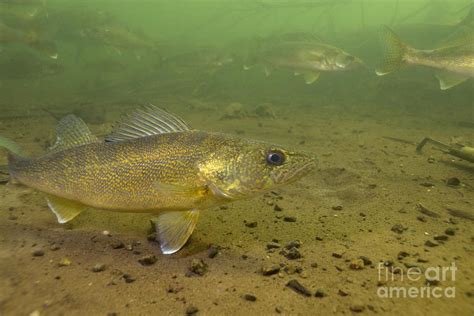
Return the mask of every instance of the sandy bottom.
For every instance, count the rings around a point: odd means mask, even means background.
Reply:
[[[472,146],[474,128],[455,126],[456,119],[436,110],[425,117],[400,110],[366,107],[340,108],[336,106],[274,106],[275,117],[245,117],[221,120],[222,112],[214,110],[214,105],[198,102],[192,108],[178,105],[169,108],[188,120],[193,127],[230,133],[270,141],[315,153],[319,159],[318,170],[296,183],[259,197],[204,212],[190,241],[179,253],[168,256],[162,255],[157,244],[147,240],[150,216],[90,211],[82,214],[70,224],[59,225],[40,193],[12,183],[0,186],[0,315],[102,315],[189,314],[216,315],[317,314],[386,313],[404,315],[472,315],[474,311],[474,209],[474,166],[427,145],[422,155],[415,153],[415,144],[427,135],[448,143],[451,137]],[[4,118],[0,123],[0,134],[15,139],[33,153],[41,153],[53,137],[55,119],[43,113],[37,116]],[[104,122],[90,125],[99,136],[108,132],[113,122],[125,109],[112,107],[103,112]],[[426,279],[444,267],[446,272],[438,281]],[[157,261],[144,266],[140,259],[154,255]],[[451,178],[461,180],[458,185],[448,186],[445,181]],[[301,293],[288,286],[296,284],[295,279],[303,288]],[[456,266],[455,274],[446,268]],[[465,116],[458,120],[473,121]]]

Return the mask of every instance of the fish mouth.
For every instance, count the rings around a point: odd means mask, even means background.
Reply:
[[[304,162],[302,162],[297,165],[290,171],[280,174],[275,181],[277,183],[282,184],[286,184],[294,182],[313,170],[315,169],[317,161],[314,157]]]

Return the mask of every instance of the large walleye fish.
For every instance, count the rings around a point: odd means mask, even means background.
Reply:
[[[70,114],[60,121],[57,130],[57,141],[47,154],[38,158],[26,158],[19,146],[11,140],[0,138],[0,146],[8,150],[9,170],[11,178],[44,193],[48,204],[60,223],[66,223],[88,208],[124,212],[141,212],[157,214],[156,229],[162,252],[168,254],[178,251],[187,241],[194,229],[201,210],[251,196],[294,181],[305,175],[315,167],[315,159],[308,155],[287,150],[277,145],[235,137],[230,135],[193,130],[181,119],[156,107],[149,105],[127,117],[104,142],[99,142],[82,120]]]

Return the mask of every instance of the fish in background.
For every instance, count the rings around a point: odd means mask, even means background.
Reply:
[[[306,84],[311,84],[318,80],[321,72],[338,72],[347,71],[359,68],[364,64],[362,60],[348,53],[337,47],[324,43],[312,36],[304,33],[290,33],[267,39],[260,43],[255,53],[250,53],[247,57],[246,63],[243,69],[247,69],[256,64],[260,64],[264,66],[265,73],[268,77],[274,68],[280,68],[292,70],[295,76],[302,75],[304,77]]]
[[[35,158],[28,158],[16,143],[0,136],[0,146],[8,150],[9,172],[12,179],[44,193],[49,207],[55,214],[59,223],[66,223],[88,208],[121,212],[138,212],[155,214],[158,218],[154,222],[161,249],[164,254],[171,254],[182,248],[194,230],[201,210],[257,195],[293,182],[306,175],[315,168],[315,160],[311,155],[292,151],[277,145],[219,133],[206,132],[192,129],[181,119],[154,106],[147,106],[129,116],[106,138],[106,142],[100,142],[90,131],[85,123],[74,115],[69,115],[60,120],[57,130],[57,142],[45,155]]]
[[[15,29],[5,24],[0,21],[0,44],[22,44],[27,46],[41,53],[47,54],[50,58],[57,59],[58,55],[55,43],[52,41],[44,39],[34,30],[26,32],[21,30]]]
[[[136,52],[142,50],[154,52],[157,51],[158,47],[157,43],[149,39],[144,33],[130,30],[129,28],[117,23],[112,24],[107,24],[84,28],[80,30],[80,35],[83,40],[89,41],[101,44],[101,45],[115,49],[120,55],[123,50],[130,50]]]
[[[49,59],[44,57],[42,58],[36,54],[27,50],[20,50],[10,51],[0,54],[0,80],[15,80],[24,79],[28,80],[41,79],[46,77],[58,75],[64,72],[64,66],[56,60]]]
[[[384,26],[381,33],[381,39],[383,44],[384,56],[381,65],[376,68],[376,74],[382,76],[397,70],[405,65],[421,65],[436,69],[437,71],[435,75],[439,81],[441,90],[447,90],[465,81],[470,78],[474,77],[474,30],[467,28],[461,28],[437,48],[428,50],[423,50],[414,48],[408,45],[401,40],[396,33],[386,26]]]
[[[185,74],[198,71],[200,72],[213,73],[218,70],[233,63],[235,58],[230,54],[221,49],[212,47],[202,47],[189,50],[185,48],[179,48],[174,50],[180,52],[176,54],[167,54],[170,56],[163,57],[157,65],[159,68],[164,67],[173,69],[177,74]]]

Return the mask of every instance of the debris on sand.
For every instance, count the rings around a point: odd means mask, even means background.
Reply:
[[[186,311],[186,315],[195,315],[199,310],[198,308],[192,305],[188,307],[187,307]]]
[[[326,296],[326,294],[323,290],[319,289],[317,289],[314,295],[314,296],[318,298],[322,298]]]
[[[33,251],[32,255],[35,257],[40,257],[44,256],[45,252],[41,249],[40,249]]]
[[[279,272],[280,272],[281,267],[280,266],[275,264],[270,264],[272,265],[264,265],[261,270],[263,275],[266,276],[268,276],[276,274]]]
[[[72,263],[72,261],[67,258],[64,258],[60,260],[58,264],[59,268],[60,267],[70,266]]]
[[[201,259],[193,259],[189,268],[189,272],[190,272],[196,275],[203,276],[207,271],[208,267],[206,263]]]
[[[92,271],[96,273],[105,271],[106,267],[105,264],[97,264],[93,266]]]
[[[439,244],[434,242],[430,240],[429,240],[427,241],[426,241],[424,245],[428,247],[434,247],[439,246]]]
[[[145,266],[149,266],[154,264],[155,262],[156,264],[157,259],[155,255],[146,255],[148,256],[144,256],[138,259],[138,261],[141,265]]]
[[[396,224],[392,226],[391,231],[395,232],[396,233],[401,234],[406,230],[409,228],[403,226],[402,224]]]
[[[254,302],[258,299],[257,298],[255,295],[251,294],[246,294],[242,296],[244,297],[243,298],[248,301]]]
[[[437,213],[429,209],[422,204],[420,203],[418,203],[416,207],[417,210],[423,214],[430,217],[435,218],[440,218],[440,215]]]
[[[280,252],[280,254],[281,254],[287,258],[287,259],[292,260],[298,259],[302,257],[302,256],[297,247],[293,247],[287,250],[285,249]]]
[[[295,279],[291,279],[286,285],[288,287],[292,289],[296,292],[300,294],[308,297],[312,295],[310,291],[299,282]]]
[[[248,222],[245,220],[244,219],[244,223],[246,227],[253,228],[257,227],[257,223],[256,221]]]
[[[452,187],[456,187],[460,186],[461,182],[458,178],[454,177],[453,177],[446,179],[446,185]]]
[[[122,276],[125,282],[128,283],[132,283],[136,281],[136,278],[126,273],[125,272]]]
[[[363,260],[359,258],[352,260],[349,265],[350,269],[355,270],[361,270],[363,269],[365,265]]]
[[[208,258],[214,258],[220,253],[220,249],[221,247],[217,245],[211,244],[208,249]]]
[[[450,236],[454,236],[455,234],[455,229],[453,228],[448,228],[445,230],[445,234]]]

